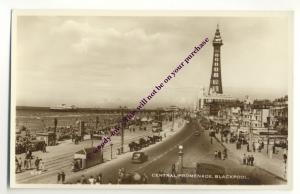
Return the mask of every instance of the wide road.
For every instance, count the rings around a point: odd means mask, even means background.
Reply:
[[[228,159],[224,160],[214,159],[214,151],[219,150],[223,151],[224,148],[214,139],[212,144],[207,130],[206,132],[196,120],[194,120],[185,127],[185,128],[163,142],[148,148],[144,150],[149,157],[149,161],[142,164],[131,164],[131,154],[124,155],[124,156],[112,161],[86,170],[81,172],[75,173],[66,180],[74,183],[84,174],[87,178],[92,175],[96,175],[102,172],[104,179],[104,183],[113,182],[111,183],[116,183],[118,175],[118,169],[123,168],[131,172],[138,172],[147,174],[149,184],[160,184],[160,178],[151,176],[161,170],[162,170],[166,173],[171,173],[171,165],[178,162],[178,145],[183,145],[184,154],[183,159],[183,163],[184,167],[183,172],[187,174],[195,174],[195,169],[196,163],[200,163],[202,169],[201,173],[213,176],[208,178],[187,178],[187,184],[219,184],[260,185],[286,184],[286,182],[261,169],[254,166],[248,166],[242,165],[239,158],[234,158],[233,154],[229,152],[228,155]],[[244,178],[211,178],[220,173],[227,175],[234,175]],[[197,129],[201,131],[201,136],[195,136],[193,130]],[[176,183],[179,184],[181,180],[175,179]]]

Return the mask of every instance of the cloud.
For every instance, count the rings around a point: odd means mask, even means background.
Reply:
[[[17,71],[18,104],[37,104],[44,105],[59,104],[63,101],[85,106],[104,105],[122,102],[133,104],[146,94],[178,65],[194,47],[206,37],[212,40],[217,23],[221,22],[221,33],[224,43],[222,50],[222,73],[224,87],[247,88],[269,88],[272,93],[275,86],[277,91],[284,91],[287,84],[287,69],[288,53],[286,49],[288,45],[285,38],[288,34],[286,20],[275,18],[219,18],[197,17],[98,17],[66,17],[41,16],[35,17],[27,16],[18,18],[18,45],[17,52],[18,56]],[[152,103],[183,103],[192,101],[202,86],[208,86],[211,68],[213,48],[209,43],[182,71]],[[31,93],[38,94],[34,97]]]

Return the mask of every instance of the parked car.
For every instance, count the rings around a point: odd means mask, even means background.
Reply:
[[[134,152],[132,156],[132,163],[142,163],[148,160],[148,156],[143,152]]]
[[[141,146],[140,144],[133,141],[134,142],[129,143],[128,145],[130,149],[130,151],[137,151],[143,148]]]

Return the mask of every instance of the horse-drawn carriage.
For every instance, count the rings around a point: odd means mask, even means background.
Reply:
[[[138,143],[134,141],[133,141],[130,143],[128,145],[130,149],[130,151],[136,151],[141,150],[141,149],[146,147],[152,144],[156,144],[155,143],[160,141],[162,140],[162,136],[154,135],[153,137],[149,136],[146,138],[140,138],[138,142]]]

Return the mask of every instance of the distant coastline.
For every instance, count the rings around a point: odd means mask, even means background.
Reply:
[[[16,110],[23,110],[27,111],[25,110],[32,111],[50,111],[55,112],[55,110],[50,110],[50,107],[40,107],[36,106],[38,107],[32,106],[16,106]],[[121,108],[78,108],[72,112],[82,111],[89,112],[100,111],[98,112],[105,111],[111,111],[118,110]],[[157,110],[159,109],[144,109],[144,111],[152,111]],[[134,110],[134,108],[128,108],[126,111]],[[69,111],[67,112],[71,112],[73,111]]]

